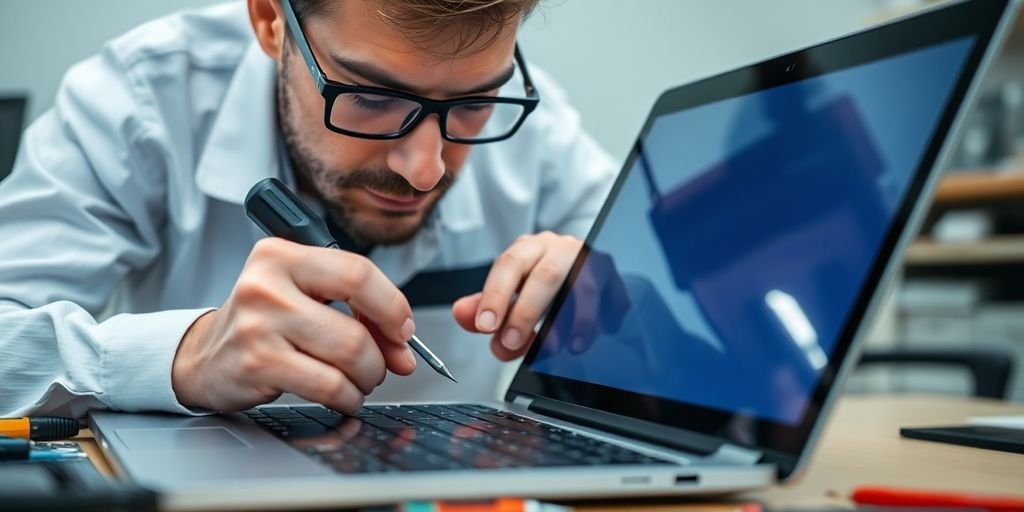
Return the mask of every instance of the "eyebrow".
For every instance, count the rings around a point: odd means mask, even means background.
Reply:
[[[418,88],[393,77],[383,70],[369,63],[349,59],[331,54],[331,59],[337,65],[365,80],[386,88],[395,89],[407,92],[415,92]],[[482,93],[498,89],[510,81],[514,74],[514,66],[510,66],[506,71],[482,84],[466,89],[452,92],[450,96],[459,97]]]

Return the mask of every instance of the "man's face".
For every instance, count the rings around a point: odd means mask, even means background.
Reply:
[[[413,237],[458,174],[472,146],[446,142],[441,136],[436,115],[430,116],[405,137],[394,140],[367,140],[331,132],[324,124],[324,101],[292,40],[288,38],[281,57],[278,80],[278,109],[286,145],[301,186],[323,200],[329,216],[361,245],[402,243]],[[328,78],[341,83],[392,88],[438,100],[461,96],[509,73],[514,47],[514,27],[505,29],[494,43],[484,48],[476,47],[451,57],[445,51],[457,34],[439,34],[435,41],[413,42],[378,16],[374,0],[348,0],[335,2],[329,11],[304,18],[303,29],[317,60]],[[481,94],[497,95],[497,88]]]

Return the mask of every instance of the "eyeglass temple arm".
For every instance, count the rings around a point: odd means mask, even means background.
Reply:
[[[289,31],[292,35],[301,54],[314,79],[318,90],[323,91],[325,84],[325,74],[314,57],[309,43],[302,30],[297,17],[290,0],[281,0],[281,5],[284,11]]]
[[[520,49],[520,48],[517,42],[514,48],[514,56],[517,64],[520,68],[523,75],[524,85],[527,89],[528,95],[536,95],[537,92],[529,73]]]

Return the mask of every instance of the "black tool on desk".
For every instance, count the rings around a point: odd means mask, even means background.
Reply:
[[[282,183],[277,178],[265,178],[252,187],[245,200],[245,210],[250,219],[269,235],[279,237],[300,244],[339,249],[341,248],[331,235],[324,221]],[[441,360],[414,334],[408,343],[410,347],[438,373],[455,382],[457,381]]]
[[[909,428],[905,427],[900,429],[901,436],[907,438],[946,443],[978,448],[1024,454],[1024,430],[1011,428],[979,425],[962,425],[958,426]]]
[[[0,462],[7,461],[33,461],[37,462],[48,461],[67,461],[87,458],[86,454],[77,443],[69,442],[36,442],[25,439],[14,438],[0,435]]]
[[[126,481],[108,479],[99,473],[91,461],[81,459],[76,461],[54,462],[9,462],[0,464],[0,508],[6,512],[30,512],[57,510],[79,512],[107,512],[130,511],[137,512],[157,510],[157,494]]]
[[[29,439],[33,441],[54,441],[68,439],[77,435],[81,427],[79,420],[72,418],[43,416],[41,417],[0,418],[0,436],[6,436],[25,439]]]

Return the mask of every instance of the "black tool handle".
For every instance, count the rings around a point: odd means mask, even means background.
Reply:
[[[81,427],[81,423],[77,419],[62,417],[33,417],[29,419],[30,431],[30,439],[34,441],[55,441],[67,439],[77,436]]]
[[[338,248],[338,244],[331,235],[324,221],[278,179],[270,177],[260,181],[250,189],[244,202],[246,215],[268,235],[283,238],[296,243],[313,246]]]

